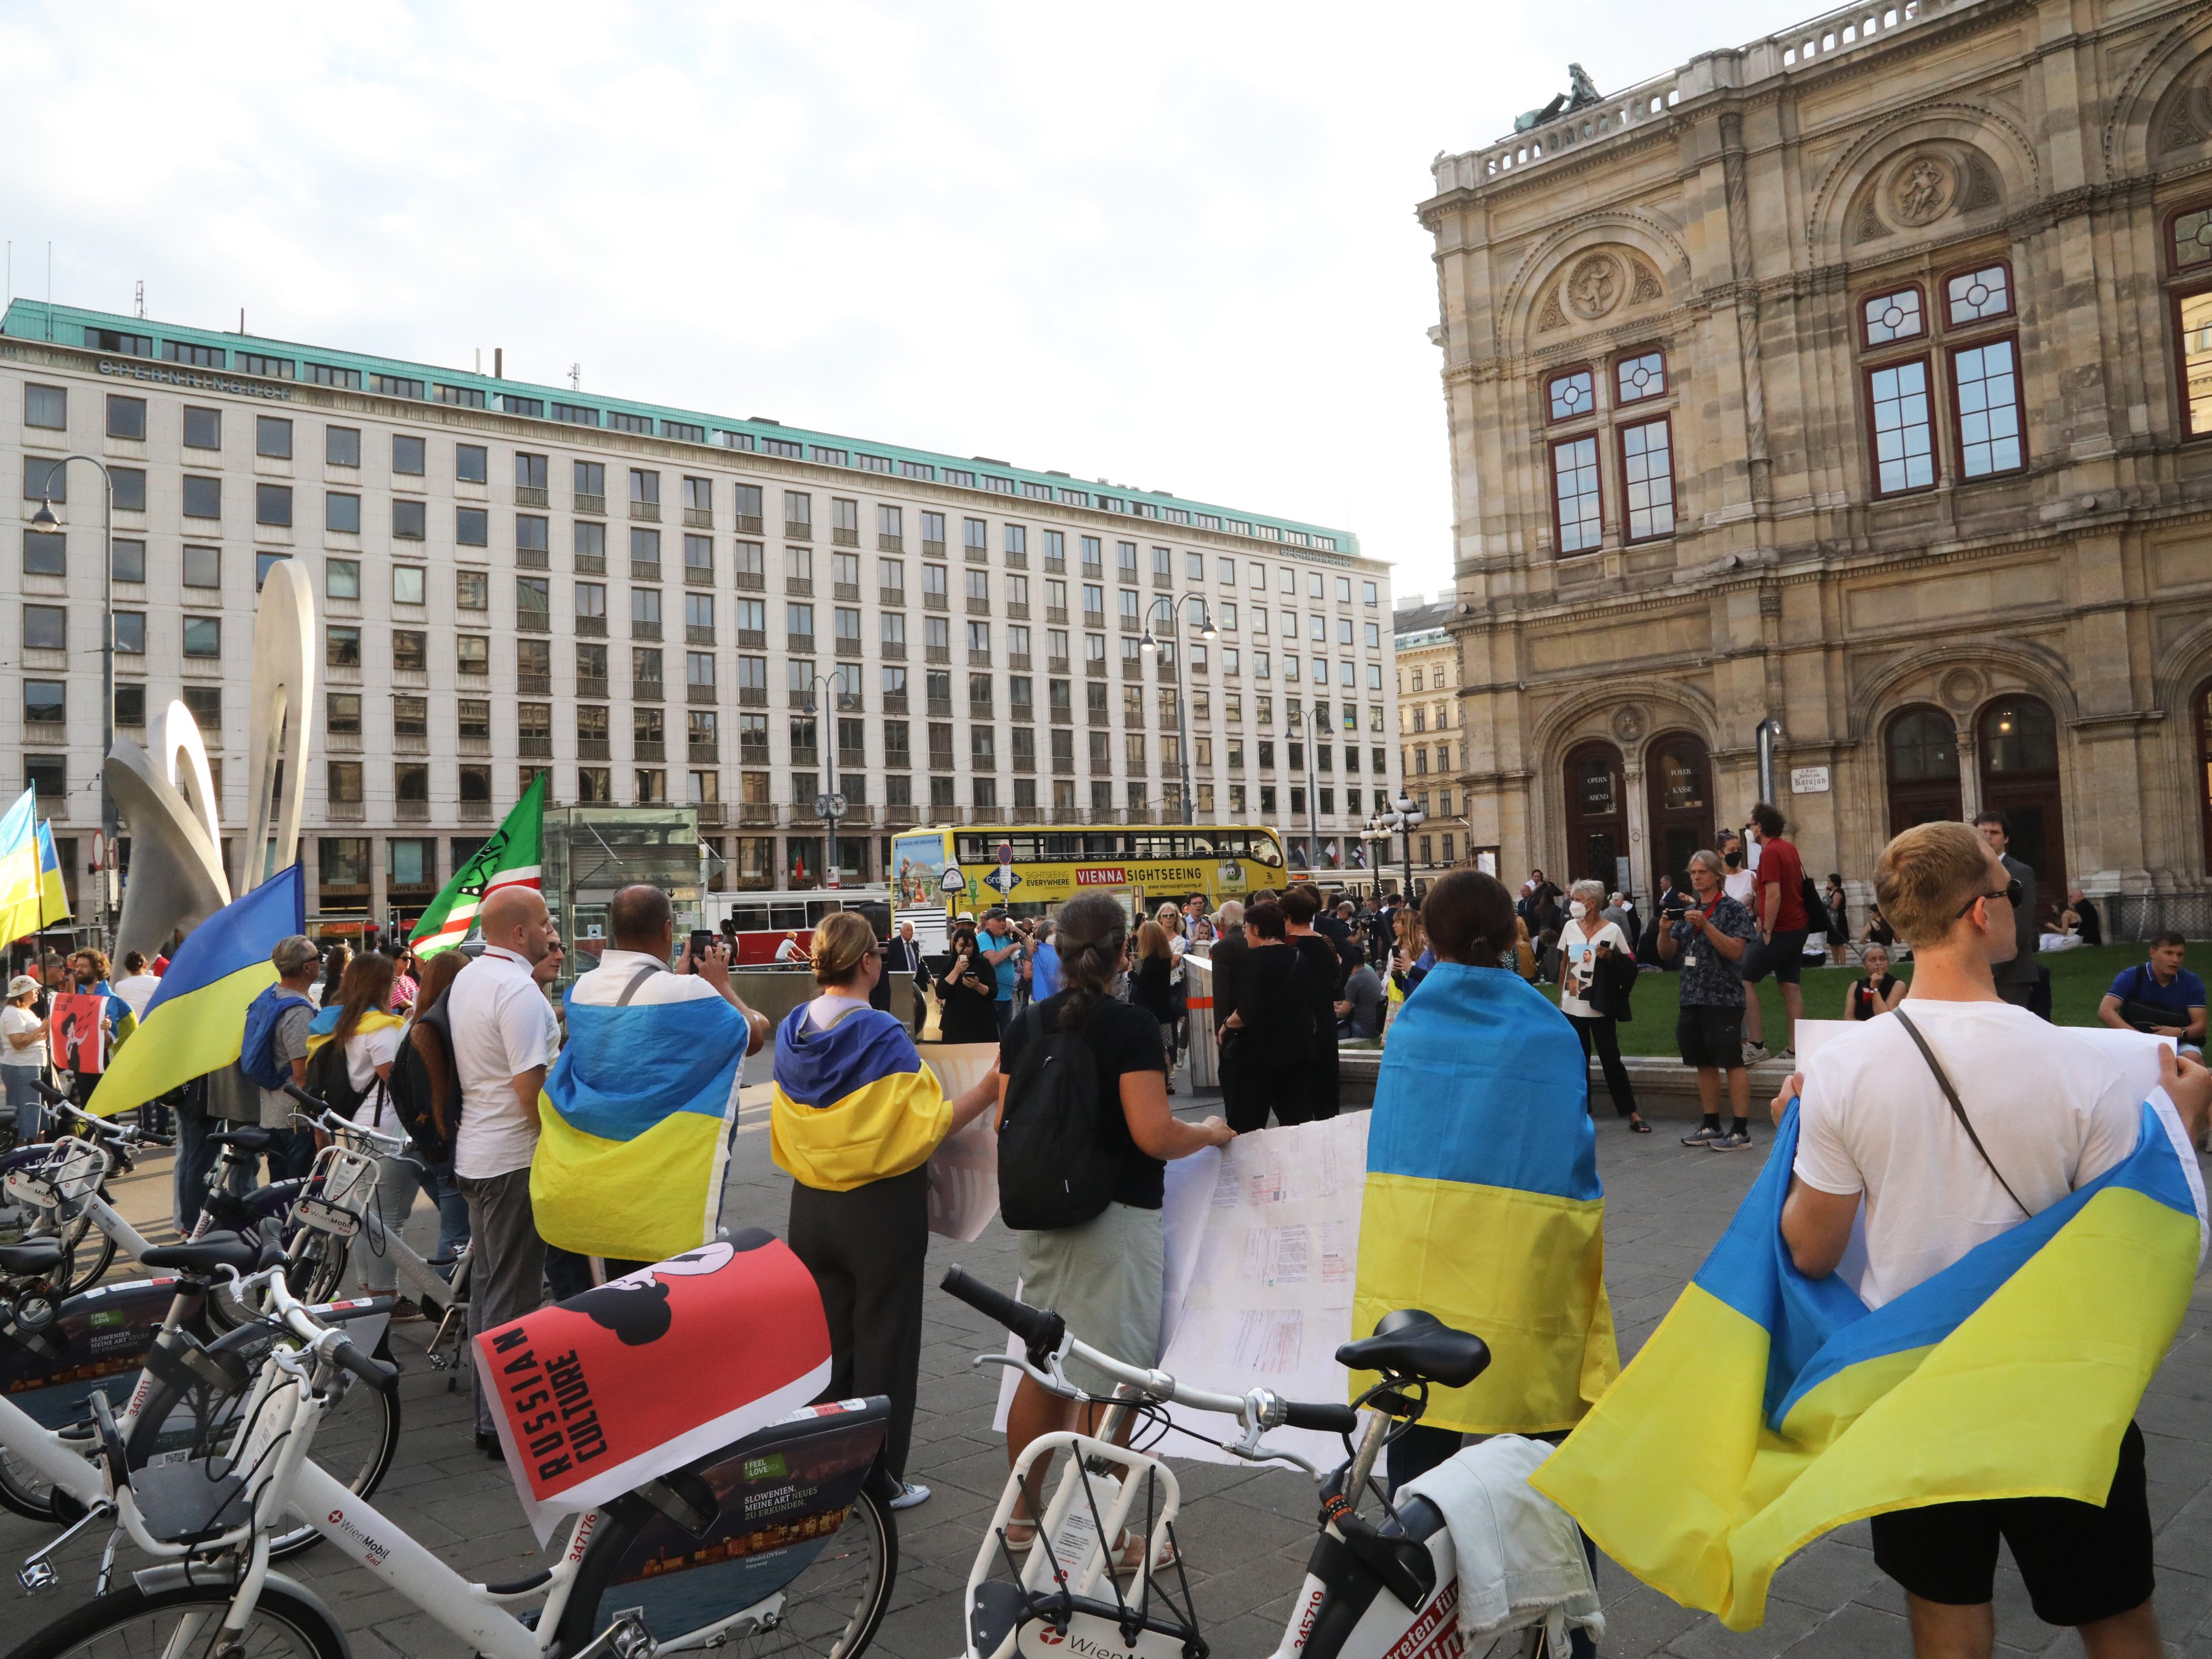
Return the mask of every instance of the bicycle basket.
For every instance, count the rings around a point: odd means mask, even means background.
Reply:
[[[313,1195],[330,1209],[348,1214],[358,1220],[366,1213],[373,1198],[378,1171],[377,1160],[364,1154],[340,1147],[333,1147],[327,1152],[328,1162],[321,1175],[320,1189]]]
[[[8,1171],[5,1185],[7,1195],[16,1201],[41,1207],[71,1211],[85,1199],[97,1192],[108,1167],[106,1155],[94,1144],[73,1139],[56,1142],[48,1158]]]

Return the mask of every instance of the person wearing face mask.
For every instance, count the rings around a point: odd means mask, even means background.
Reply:
[[[1632,985],[1636,967],[1624,928],[1599,912],[1605,892],[1601,883],[1588,879],[1575,883],[1570,890],[1569,919],[1560,933],[1559,1007],[1572,1024],[1580,1041],[1586,1066],[1594,1050],[1598,1056],[1617,1116],[1626,1119],[1631,1133],[1650,1133],[1650,1126],[1641,1117],[1619,1047],[1615,1018],[1626,1002],[1623,976]]]

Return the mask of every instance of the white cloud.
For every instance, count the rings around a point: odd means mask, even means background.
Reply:
[[[872,5],[15,6],[0,14],[0,59],[11,66],[0,141],[15,161],[0,189],[0,232],[14,239],[15,291],[42,295],[44,243],[54,240],[57,299],[125,311],[140,276],[156,318],[278,336],[459,366],[501,344],[511,374],[556,384],[580,361],[586,388],[1070,471],[1353,529],[1412,592],[1449,581],[1450,495],[1430,240],[1413,217],[1434,153],[1484,143],[1563,86],[1570,57],[1611,90],[1795,19],[1771,3],[1735,8],[1717,36],[1709,8],[1602,0],[1567,12],[1494,7]]]

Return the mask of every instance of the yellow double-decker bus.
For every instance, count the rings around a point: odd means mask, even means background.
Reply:
[[[1040,915],[1082,893],[1103,890],[1122,899],[1133,913],[1202,891],[1210,906],[1288,884],[1283,844],[1274,830],[1250,825],[1042,827],[1006,825],[934,828],[901,834],[892,842],[891,888],[896,910],[932,909],[948,917],[1002,904],[1015,915]]]

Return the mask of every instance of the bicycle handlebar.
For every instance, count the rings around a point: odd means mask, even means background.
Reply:
[[[940,1287],[1014,1331],[1027,1345],[1032,1365],[1041,1369],[1045,1360],[1057,1354],[1073,1355],[1106,1374],[1155,1397],[1198,1409],[1235,1416],[1255,1430],[1278,1425],[1348,1434],[1358,1429],[1358,1414],[1349,1405],[1285,1401],[1262,1389],[1243,1395],[1224,1395],[1189,1388],[1163,1371],[1133,1367],[1066,1334],[1065,1320],[1055,1312],[1032,1307],[981,1282],[956,1265],[949,1269]]]
[[[284,1280],[282,1267],[268,1269],[238,1281],[234,1295],[258,1282],[265,1292],[270,1311],[301,1340],[331,1363],[342,1367],[368,1385],[389,1395],[397,1392],[398,1369],[360,1351],[346,1334],[315,1319],[309,1307],[294,1297]]]
[[[304,1115],[319,1128],[336,1138],[358,1137],[382,1156],[395,1156],[411,1144],[407,1136],[391,1136],[365,1125],[337,1115],[324,1101],[295,1085],[288,1082],[283,1085],[283,1092],[309,1109]]]
[[[966,1273],[963,1268],[956,1265],[949,1268],[940,1285],[944,1291],[1013,1331],[1036,1357],[1058,1349],[1066,1334],[1064,1320],[1057,1313],[1033,1308]]]

